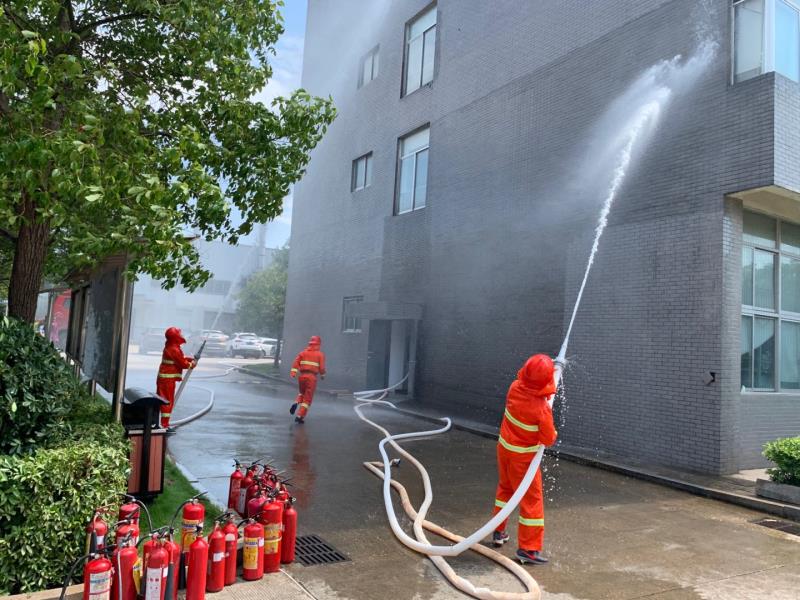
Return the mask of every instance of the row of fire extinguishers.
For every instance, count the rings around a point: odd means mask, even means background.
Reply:
[[[87,554],[74,562],[65,580],[61,600],[78,564],[85,561],[83,572],[83,600],[177,600],[178,589],[186,589],[186,600],[202,600],[207,592],[217,592],[236,581],[240,537],[242,538],[241,575],[245,581],[260,580],[264,574],[279,571],[280,565],[294,562],[297,514],[293,506],[294,500],[287,490],[288,480],[280,480],[280,474],[269,466],[259,467],[257,461],[246,470],[249,480],[244,476],[235,478],[248,484],[243,490],[246,494],[255,480],[259,486],[247,501],[244,511],[238,510],[239,489],[236,498],[238,504],[215,519],[213,531],[205,539],[202,534],[206,508],[199,501],[201,494],[186,501],[178,508],[169,526],[154,531],[146,505],[131,497],[120,507],[117,520],[113,525],[114,544],[109,543],[110,526],[106,521],[108,509],[97,509],[87,526]],[[139,520],[141,508],[148,518],[149,535],[141,535]],[[175,520],[180,512],[181,518],[180,530],[176,535]],[[233,510],[248,517],[240,521]],[[236,471],[243,475],[237,460]]]

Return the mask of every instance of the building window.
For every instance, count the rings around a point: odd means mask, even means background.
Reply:
[[[232,282],[223,280],[211,279],[203,287],[198,290],[203,293],[213,295],[219,295],[223,296],[227,295],[231,288]]]
[[[357,191],[368,187],[372,181],[372,153],[370,152],[354,160],[352,164],[351,185],[351,191]]]
[[[348,307],[363,301],[363,296],[352,296],[343,298],[342,329],[344,333],[361,333],[361,320],[356,317],[351,317],[347,316]]]
[[[398,155],[398,188],[396,208],[396,214],[401,214],[425,207],[427,194],[428,159],[429,145],[429,127],[427,126],[423,129],[419,130],[400,139]]]
[[[734,36],[733,77],[735,84],[767,72],[776,71],[796,81],[800,81],[800,0],[735,0],[733,4]]]
[[[433,5],[406,25],[406,31],[405,40],[403,95],[408,94],[431,82],[434,75],[434,64],[436,33],[436,6]]]
[[[360,65],[360,69],[358,87],[360,88],[376,78],[377,78],[379,71],[379,46],[376,46],[362,58]]]
[[[781,221],[762,214],[744,211],[742,258],[741,374],[742,387],[749,390],[770,391],[800,390],[800,225]]]

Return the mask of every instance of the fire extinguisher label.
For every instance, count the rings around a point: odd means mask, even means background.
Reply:
[[[241,513],[246,510],[246,503],[245,505],[246,497],[246,488],[241,488],[239,493],[238,510]]]
[[[276,554],[279,550],[279,543],[282,535],[280,534],[281,528],[280,524],[269,524],[265,526],[265,548],[264,550],[265,554]]]
[[[163,579],[162,568],[147,568],[146,573],[145,595],[144,596],[145,600],[149,600],[160,599],[161,595],[161,587]]]
[[[98,535],[96,538],[98,548],[102,548],[104,546],[104,542],[105,536],[103,535]]]
[[[99,573],[91,573],[89,579],[89,596],[90,600],[107,600],[110,598],[111,576],[111,570]]]
[[[263,544],[263,540],[260,538],[253,538],[245,537],[243,545],[243,568],[249,570],[257,569],[258,561],[258,552],[259,546]]]
[[[142,568],[141,559],[137,559],[136,563],[134,564],[133,571],[133,576],[134,584],[136,589],[137,595],[141,594],[141,582]]]
[[[226,543],[227,542],[235,541],[236,537],[234,534],[228,533],[230,534],[226,534],[225,539]]]
[[[225,552],[217,552],[212,554],[212,562],[218,562],[224,560],[225,556]]]
[[[188,552],[189,548],[196,538],[196,528],[200,521],[201,520],[184,520],[182,524],[182,546],[183,552]]]

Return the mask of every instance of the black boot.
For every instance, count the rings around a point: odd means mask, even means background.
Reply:
[[[295,417],[295,422],[301,424],[305,423],[304,422],[304,418],[300,417]]]
[[[294,415],[297,409],[298,405],[299,404],[295,403],[290,407],[289,411],[291,415]]]

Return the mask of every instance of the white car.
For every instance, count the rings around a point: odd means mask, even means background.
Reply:
[[[261,337],[259,340],[262,352],[262,356],[265,358],[268,357],[274,357],[276,354],[278,340],[273,338]]]
[[[244,358],[259,358],[263,355],[259,339],[254,333],[246,332],[233,333],[233,335],[227,344],[227,352],[230,357],[242,356]]]

